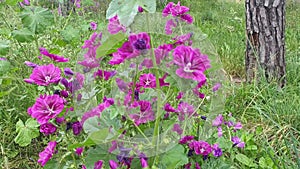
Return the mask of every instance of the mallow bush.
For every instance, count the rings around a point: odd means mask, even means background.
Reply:
[[[242,138],[246,138],[242,130],[242,123],[235,120],[231,113],[224,111],[224,100],[225,96],[223,84],[226,80],[222,74],[220,64],[212,47],[205,42],[205,35],[193,24],[194,18],[189,12],[189,8],[180,4],[171,2],[167,4],[161,13],[156,13],[156,4],[155,0],[144,1],[140,0],[130,0],[125,2],[117,0],[113,0],[107,11],[108,26],[106,30],[99,31],[95,22],[91,22],[91,30],[95,31],[82,46],[82,51],[78,57],[78,64],[71,67],[60,67],[60,62],[67,62],[71,59],[48,52],[47,48],[39,47],[41,64],[27,61],[26,65],[32,68],[32,74],[23,81],[37,87],[40,94],[27,112],[30,117],[24,125],[22,121],[17,122],[17,131],[30,134],[29,142],[41,133],[44,138],[45,149],[41,151],[36,162],[46,168],[92,168],[96,169],[107,168],[202,168],[230,168],[235,158],[245,166],[253,167],[257,165],[240,152],[244,151],[246,144]],[[21,145],[25,138],[21,135],[14,140]]]

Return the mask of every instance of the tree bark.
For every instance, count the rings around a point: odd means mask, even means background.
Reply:
[[[285,4],[286,0],[246,0],[246,34],[247,38],[245,59],[246,71],[246,78],[248,82],[252,82],[254,80],[259,80],[260,75],[264,75],[268,82],[276,81],[280,87],[284,86],[286,82],[285,49]]]

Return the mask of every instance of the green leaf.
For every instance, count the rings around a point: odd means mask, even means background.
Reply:
[[[9,62],[5,60],[0,60],[0,76],[6,73],[10,70],[10,62]]]
[[[109,153],[108,150],[109,147],[102,146],[98,146],[95,148],[90,148],[87,152],[87,157],[85,158],[85,162],[86,168],[92,168],[94,167],[94,163],[98,161],[99,160],[103,160],[106,166],[109,166],[108,162],[110,161],[108,160],[116,160],[116,155],[114,154]]]
[[[54,17],[51,11],[47,9],[46,8],[29,6],[30,7],[25,7],[24,11],[21,14],[21,18],[23,26],[27,28],[32,32],[35,34],[41,33],[45,31],[43,30],[46,30],[46,27],[54,24]]]
[[[80,31],[77,29],[76,29],[69,25],[70,26],[67,26],[65,30],[61,31],[61,33],[65,41],[66,40],[68,42],[75,41],[79,41],[80,37]]]
[[[219,145],[220,148],[224,150],[230,150],[232,147],[232,142],[230,140],[226,139],[223,137],[218,137],[217,141],[216,141]]]
[[[10,41],[8,40],[0,40],[0,57],[2,55],[3,56],[8,54],[10,47]]]
[[[257,150],[257,146],[255,145],[247,145],[246,143],[246,146],[245,150],[255,150],[253,151]]]
[[[21,42],[32,42],[34,39],[34,33],[33,33],[29,30],[25,28],[24,29],[18,30],[16,30],[12,31],[12,37],[18,41]]]
[[[22,2],[22,0],[7,0],[4,2],[8,5],[12,5],[10,6],[17,5],[18,2]]]
[[[161,162],[167,169],[173,169],[183,165],[187,163],[188,163],[188,158],[186,154],[183,146],[181,145],[177,145],[169,151],[165,153],[162,157]]]
[[[97,48],[97,58],[99,58],[106,55],[116,52],[118,48],[120,48],[122,45],[126,40],[127,36],[123,33],[117,33],[119,34],[115,34],[108,37],[109,38],[105,40],[101,46]]]
[[[235,157],[238,161],[245,165],[249,167],[255,167],[256,165],[257,164],[253,163],[253,160],[252,160],[243,154],[238,153]]]
[[[25,122],[25,126],[23,122],[23,121],[19,119],[19,120],[16,124],[16,131],[18,134],[14,140],[16,143],[23,147],[28,145],[30,144],[32,139],[38,137],[39,135],[39,129],[38,131],[39,124],[34,119],[30,118]]]
[[[156,11],[156,0],[138,0],[138,2],[139,6],[140,6],[146,10],[150,13],[155,13]]]
[[[111,3],[110,3],[106,13],[106,19],[109,19],[115,16],[116,15],[118,15],[119,20],[121,24],[127,27],[132,23],[138,11],[138,8],[139,4],[137,0],[112,0]]]

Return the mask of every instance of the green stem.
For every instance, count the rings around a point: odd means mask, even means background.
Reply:
[[[40,48],[39,46],[37,34],[34,39],[36,47],[37,55],[37,57],[40,53],[39,47]]]
[[[150,54],[152,58],[153,65],[154,65],[156,81],[157,102],[157,108],[155,118],[156,116],[155,124],[154,128],[152,141],[152,145],[154,145],[156,150],[155,151],[155,158],[153,162],[152,166],[154,166],[158,160],[158,154],[157,156],[159,141],[159,126],[161,117],[161,98],[160,93],[161,89],[159,81],[159,74],[158,67],[156,63],[156,59],[154,54],[153,41],[150,34],[151,51],[152,50]],[[147,23],[148,31],[149,32],[150,25],[149,18],[148,14],[146,14],[146,19]]]

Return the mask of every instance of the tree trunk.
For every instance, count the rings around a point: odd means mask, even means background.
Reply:
[[[245,59],[246,71],[246,77],[248,82],[255,80],[259,80],[259,75],[263,74],[269,83],[276,80],[280,87],[284,86],[286,82],[285,73],[286,75],[285,60],[285,44],[284,40],[285,28],[285,0],[246,0],[246,31],[247,39]]]

